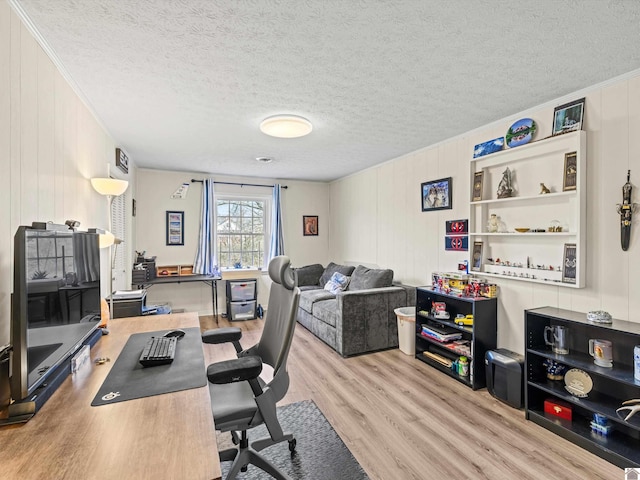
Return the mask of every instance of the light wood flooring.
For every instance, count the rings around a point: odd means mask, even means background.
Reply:
[[[313,399],[371,479],[390,480],[429,479],[489,479],[493,480],[536,479],[590,479],[623,480],[623,470],[525,419],[524,412],[510,407],[492,397],[485,389],[474,391],[433,368],[395,349],[344,359],[298,323],[288,363],[291,380],[289,392],[281,404]],[[264,320],[251,320],[231,323],[243,330],[243,346],[248,347],[258,342]],[[232,345],[206,345],[207,362],[236,357]],[[217,327],[212,316],[199,318],[203,330]],[[219,327],[231,325],[226,319],[220,318]]]

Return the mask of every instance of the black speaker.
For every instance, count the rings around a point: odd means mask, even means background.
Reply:
[[[485,358],[487,389],[492,396],[515,408],[522,408],[524,404],[523,373],[524,361],[524,357],[510,350],[501,348],[487,351]]]

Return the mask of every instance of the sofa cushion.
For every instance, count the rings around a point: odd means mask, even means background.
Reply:
[[[324,271],[324,267],[320,264],[313,264],[294,269],[297,276],[298,282],[298,287],[307,286],[320,285],[319,281]]]
[[[319,289],[307,290],[301,293],[299,299],[299,307],[309,313],[312,313],[314,303],[320,301],[330,299],[334,299],[335,295],[330,292],[323,289],[317,288]]]
[[[334,272],[331,278],[324,287],[324,289],[334,294],[334,295],[342,291],[346,290],[347,286],[348,286],[350,277],[348,277],[338,272]]]
[[[330,262],[324,270],[323,274],[320,278],[320,285],[324,287],[324,286],[330,279],[334,272],[338,272],[346,276],[350,276],[353,272],[355,267],[351,266],[341,265]]]
[[[337,300],[335,298],[315,302],[313,306],[313,314],[314,318],[318,319],[324,323],[333,327],[337,326],[336,325],[337,311]]]
[[[364,290],[364,289],[388,287],[392,285],[393,277],[393,270],[389,269],[371,269],[358,264],[352,274],[348,289],[349,291]]]

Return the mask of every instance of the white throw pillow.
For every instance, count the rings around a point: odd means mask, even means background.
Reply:
[[[335,272],[327,283],[325,284],[324,289],[334,294],[336,294],[346,289],[349,283],[350,278],[338,272]]]

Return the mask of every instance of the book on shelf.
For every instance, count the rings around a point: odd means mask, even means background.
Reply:
[[[430,326],[422,325],[422,335],[427,337],[432,338],[440,342],[449,342],[454,340],[458,340],[462,338],[462,333],[453,329],[443,329],[435,327]]]

